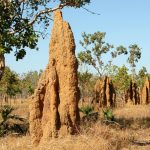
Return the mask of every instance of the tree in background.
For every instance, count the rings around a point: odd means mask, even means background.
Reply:
[[[136,64],[139,60],[141,57],[141,50],[137,44],[132,44],[134,45],[130,45],[129,48],[130,49],[128,49],[123,46],[118,47],[116,50],[117,51],[112,52],[112,55],[114,58],[121,54],[125,54],[125,55],[129,54],[128,59],[127,57],[127,62],[130,64],[131,68],[132,78],[131,78],[133,82],[135,82],[136,74]],[[128,73],[127,74],[128,70],[124,65],[123,67],[119,68],[118,73],[120,74],[116,75],[115,79],[117,76],[118,80],[117,82],[119,81],[119,77],[121,79],[123,79],[123,82],[128,82],[127,83],[124,87],[124,84],[122,84],[124,83],[120,84],[121,89],[122,87],[124,88],[128,88],[129,85],[129,84],[128,80],[124,80],[125,79],[123,74],[125,73],[126,78],[128,76],[126,76]],[[140,74],[144,73],[146,68],[144,68],[142,69]],[[128,86],[126,86],[127,84]]]
[[[40,36],[44,37],[43,33],[48,27],[50,23],[51,19],[52,12],[53,12],[58,9],[61,9],[65,7],[70,7],[79,8],[85,5],[86,4],[90,3],[90,0],[56,0],[58,1],[52,0],[6,0],[2,1],[2,0],[0,2],[0,77],[1,79],[4,69],[5,65],[5,61],[4,54],[9,53],[13,51],[16,58],[16,60],[21,59],[26,55],[26,49],[28,48],[33,49],[37,48],[37,45],[39,37]],[[55,7],[50,7],[50,6],[54,6]]]
[[[127,62],[130,64],[131,68],[132,75],[132,79],[134,82],[136,75],[136,71],[135,67],[136,69],[136,64],[139,60],[141,57],[141,48],[138,48],[140,47],[136,44],[131,44],[128,48],[130,49],[125,48],[127,47],[121,46],[117,47],[116,51],[112,52],[112,57],[114,58],[118,56],[118,55],[125,54],[125,55],[129,54],[128,59],[127,57]]]
[[[93,96],[93,92],[95,80],[93,74],[92,74],[87,71],[83,72],[78,72],[78,78],[79,86],[81,94],[82,99],[83,98],[85,97],[89,97]]]
[[[140,88],[142,88],[144,86],[145,78],[147,75],[148,77],[148,73],[146,67],[143,66],[139,71],[137,77],[137,83]]]
[[[116,66],[112,64],[113,57],[114,58],[115,58],[119,55],[124,54],[128,54],[127,50],[125,47],[121,46],[117,47],[115,51],[114,48],[113,50],[114,46],[104,41],[106,33],[104,32],[99,32],[99,31],[92,34],[88,34],[84,33],[82,35],[83,40],[81,41],[80,42],[84,50],[79,53],[78,54],[78,59],[80,64],[84,64],[83,63],[93,67],[96,71],[98,73],[99,77],[102,77],[104,75],[112,76],[115,74],[116,70]],[[106,55],[107,53],[107,62],[105,61],[104,63],[103,59]],[[108,60],[108,56],[110,53],[110,57]]]
[[[82,46],[84,50],[79,53],[78,56],[79,62],[82,63],[88,64],[90,66],[94,67],[94,68],[97,72],[100,77],[103,75],[104,75],[106,65],[104,63],[102,59],[102,57],[103,55],[108,53],[113,47],[114,46],[110,44],[105,42],[104,40],[106,33],[102,32],[96,32],[93,34],[89,34],[83,33],[82,36],[83,40],[79,42]]]
[[[136,69],[136,64],[139,60],[141,57],[141,50],[137,44],[132,44],[134,45],[130,45],[129,48],[129,52],[128,63],[130,64],[131,68],[132,76],[132,80],[135,81],[136,71],[135,67]]]
[[[118,67],[117,73],[116,74],[113,79],[114,84],[117,89],[117,91],[122,92],[124,92],[127,88],[128,90],[128,86],[129,88],[131,78],[129,74],[128,73],[128,69],[124,64],[122,67]]]
[[[117,103],[122,105],[125,101],[127,88],[128,90],[130,86],[131,77],[128,73],[128,69],[124,64],[122,67],[118,67],[117,73],[116,74],[113,78],[113,82],[116,90],[117,96],[117,101],[116,101]]]
[[[11,97],[10,98],[16,97],[17,98],[26,98],[31,95],[32,95],[36,87],[41,74],[41,72],[38,73],[37,71],[30,71],[27,73],[23,73],[25,74],[20,75],[13,71],[8,67],[5,67],[4,74],[0,82],[0,99]]]
[[[112,61],[109,61],[105,68],[106,72],[106,74],[107,76],[112,78],[116,75],[118,70],[118,66],[112,64]]]
[[[16,96],[16,94],[21,93],[21,90],[19,86],[20,82],[18,74],[17,74],[13,71],[11,71],[9,67],[5,67],[4,74],[4,75],[1,80],[0,83],[1,87],[0,85],[0,91],[1,97],[6,97],[10,96],[8,97]]]
[[[21,77],[21,82],[22,80],[21,85],[22,97],[26,98],[34,93],[34,91],[37,85],[38,81],[40,77],[40,73],[39,73],[36,71],[29,71],[28,73],[24,73]]]

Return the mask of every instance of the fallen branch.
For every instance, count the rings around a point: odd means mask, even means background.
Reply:
[[[107,120],[103,120],[104,123],[108,123],[115,124],[119,126],[123,126],[121,125],[115,121]]]
[[[132,141],[132,143],[137,145],[142,146],[150,145],[150,141],[141,141],[136,140]]]

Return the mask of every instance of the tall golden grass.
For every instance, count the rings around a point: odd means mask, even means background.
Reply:
[[[52,139],[49,141],[45,141],[42,143],[37,147],[35,147],[31,144],[30,135],[22,136],[19,137],[10,135],[12,136],[1,137],[0,140],[0,150],[28,150],[32,149],[39,150],[150,150],[150,144],[149,146],[150,138],[150,106],[142,106],[138,105],[140,106],[135,106],[120,108],[113,110],[116,120],[120,125],[115,124],[111,124],[107,125],[100,120],[97,122],[89,126],[86,126],[82,125],[79,134],[75,136],[71,136],[61,137],[57,139]],[[19,114],[19,115],[28,117],[28,102],[24,100],[24,103],[16,105],[16,111],[15,113]],[[142,142],[146,144],[142,144],[139,142]],[[101,113],[101,118],[102,118],[102,114]]]

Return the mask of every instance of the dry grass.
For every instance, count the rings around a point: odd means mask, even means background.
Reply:
[[[0,100],[1,104],[0,102],[0,107],[4,106],[5,105],[9,105],[13,107],[14,109],[13,113],[20,116],[24,118],[28,118],[29,116],[29,107],[28,109],[29,104],[28,100],[24,99],[11,99],[7,102],[3,102],[5,101]]]
[[[32,146],[31,145],[29,136],[17,137],[13,136],[15,137],[11,136],[7,136],[7,137],[0,138],[0,150],[30,150]]]
[[[123,108],[117,108],[114,112],[116,116],[124,118],[135,118],[133,119],[140,118],[145,118],[150,117],[150,105],[132,105],[134,106],[130,105],[132,106],[127,106]]]
[[[150,145],[146,144],[147,145],[141,145],[137,143],[133,143],[133,141],[141,141],[146,142],[150,141],[150,111],[149,106],[133,106],[131,107],[119,108],[114,110],[114,113],[116,117],[117,123],[118,121],[121,125],[122,126],[116,125],[111,125],[113,124],[107,125],[105,124],[100,121],[88,127],[82,126],[79,135],[75,136],[71,136],[55,139],[53,139],[47,142],[42,143],[37,147],[33,147],[31,144],[30,140],[30,136],[28,135],[21,137],[9,136],[2,138],[0,138],[0,150],[28,150],[32,149],[39,150],[150,150]],[[17,107],[16,113],[19,114],[26,116],[28,113],[27,103],[21,105],[18,108],[19,104]]]

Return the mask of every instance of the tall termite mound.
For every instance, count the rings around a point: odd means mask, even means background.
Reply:
[[[61,135],[71,134],[75,134],[77,132],[79,123],[79,109],[78,111],[79,92],[77,74],[77,66],[78,68],[77,60],[75,56],[75,44],[73,34],[70,27],[68,23],[63,21],[62,14],[60,10],[54,11],[54,23],[52,31],[50,43],[49,60],[48,64],[45,70],[42,74],[37,87],[34,94],[31,99],[30,110],[30,131],[32,142],[36,144],[40,142],[51,138],[52,137],[57,137]]]
[[[129,88],[126,92],[125,96],[125,100],[128,105],[135,105],[140,104],[140,100],[139,87],[138,89],[137,84],[131,81],[130,80],[130,84]]]
[[[106,77],[103,78],[105,79],[101,79],[97,80],[97,81],[95,85],[95,96],[97,101],[99,102],[99,106],[101,107],[105,106],[103,107],[111,107],[115,106],[116,96],[115,90],[111,79],[110,78],[106,76]]]
[[[148,77],[146,77],[146,78],[143,89],[142,88],[141,97],[141,103],[144,104],[149,104],[150,102],[150,82]]]

